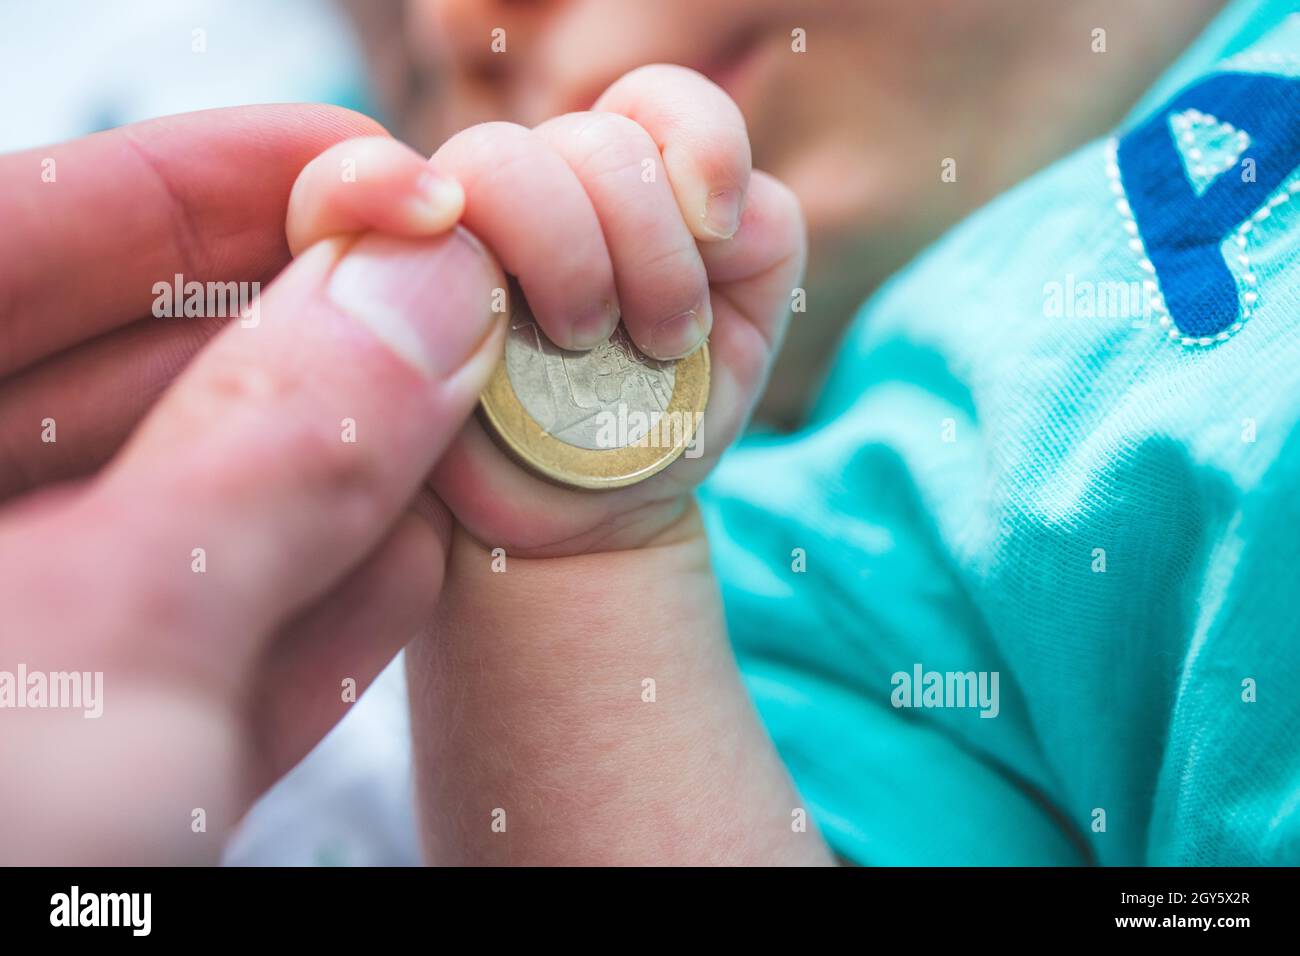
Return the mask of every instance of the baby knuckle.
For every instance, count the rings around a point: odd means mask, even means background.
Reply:
[[[648,255],[640,264],[637,272],[645,282],[663,290],[665,294],[682,291],[697,295],[707,289],[708,280],[698,250],[693,241],[670,244]]]
[[[750,173],[751,149],[748,134],[744,127],[717,124],[710,127],[707,133],[707,141],[699,145],[695,152],[695,160],[707,179],[722,181],[746,178]]]
[[[503,153],[515,153],[520,142],[526,142],[530,136],[530,131],[521,125],[503,121],[493,121],[475,125],[456,134],[444,144],[438,153],[465,157],[472,165],[491,164],[500,160]]]
[[[641,155],[645,153],[644,148],[638,151],[631,136],[620,120],[635,126],[631,121],[613,114],[594,113],[586,116],[581,124],[574,127],[571,132],[576,148],[570,148],[566,151],[575,158],[574,169],[581,176],[603,175],[610,172],[616,172],[639,164]]]

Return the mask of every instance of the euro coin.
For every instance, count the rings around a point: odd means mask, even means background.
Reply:
[[[537,324],[517,286],[510,296],[512,307],[504,354],[480,400],[480,414],[495,439],[513,458],[544,478],[569,486],[597,490],[628,486],[656,474],[681,456],[697,457],[702,451],[700,426],[709,394],[709,359],[707,343],[679,361],[658,361],[641,353],[620,323],[607,340],[586,353],[555,347]]]

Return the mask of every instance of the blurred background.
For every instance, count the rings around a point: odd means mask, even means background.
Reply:
[[[0,152],[30,148],[157,116],[223,106],[290,101],[328,102],[368,111],[365,70],[359,47],[346,17],[332,0],[167,0],[0,0],[0,73],[5,77],[0,105]]]

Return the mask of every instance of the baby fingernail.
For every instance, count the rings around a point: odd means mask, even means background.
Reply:
[[[712,191],[707,197],[703,225],[706,231],[719,238],[729,238],[734,235],[740,224],[742,199],[741,191],[733,187]]]
[[[497,316],[490,308],[488,290],[500,280],[480,247],[459,230],[442,238],[415,240],[372,234],[360,239],[337,264],[327,286],[327,296],[342,310],[363,324],[384,344],[431,379],[445,378],[465,364],[483,343]]]
[[[447,229],[458,220],[464,209],[464,190],[457,181],[440,175],[430,170],[425,170],[416,181],[414,194],[407,202],[407,209],[413,225],[426,231],[441,231]]]
[[[577,317],[573,322],[570,335],[573,348],[583,350],[592,348],[606,340],[613,331],[620,318],[620,311],[617,304],[609,300],[605,300],[589,313]]]
[[[661,321],[651,329],[646,351],[654,358],[665,360],[680,358],[690,353],[703,342],[708,332],[699,310],[691,309],[677,314]]]

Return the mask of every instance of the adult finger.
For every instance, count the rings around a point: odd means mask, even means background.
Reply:
[[[283,231],[288,198],[295,177],[311,158],[341,139],[384,132],[372,119],[340,108],[311,105],[273,105],[202,111],[138,123],[55,146],[0,157],[0,223],[0,375],[150,313],[155,298],[154,285],[182,275],[186,281],[268,281],[290,258]]]
[[[470,412],[501,351],[504,321],[492,308],[505,279],[492,257],[463,229],[432,240],[411,240],[370,234],[350,245],[341,239],[319,244],[298,259],[263,297],[256,327],[229,326],[178,379],[119,456],[74,508],[83,540],[113,540],[116,587],[127,602],[144,589],[151,617],[178,621],[177,631],[199,635],[178,649],[186,653],[210,653],[215,639],[232,677],[244,672],[262,637],[324,592],[370,552],[413,499],[426,474]],[[141,608],[115,608],[114,620],[139,620]]]
[[[90,474],[116,454],[145,413],[203,345],[224,328],[227,318],[145,319],[57,354],[0,382],[0,501],[48,484]]]
[[[368,558],[328,595],[292,620],[266,650],[256,680],[251,717],[259,739],[263,758],[261,785],[267,786],[298,762],[336,724],[396,654],[430,622],[440,594],[452,521],[445,507],[427,490]]]

